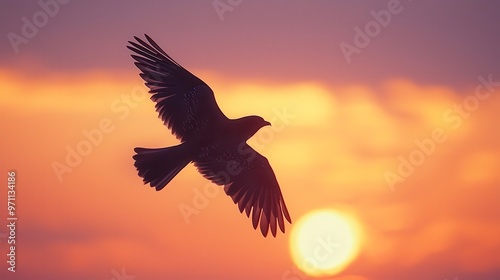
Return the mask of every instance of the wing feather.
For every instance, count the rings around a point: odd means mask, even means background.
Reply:
[[[224,190],[237,206],[239,211],[244,212],[251,220],[254,228],[260,227],[261,232],[265,237],[270,231],[273,236],[276,236],[278,227],[283,232],[285,232],[284,218],[291,223],[291,220],[275,175],[267,159],[258,153],[245,143],[242,150],[248,151],[250,148],[255,156],[249,158],[244,156],[236,147],[211,147],[205,153],[194,160],[194,163],[200,173],[206,178],[219,185],[224,185]],[[241,169],[241,172],[229,176],[229,180],[225,182],[218,180],[214,174],[224,174],[229,175],[231,172],[227,170],[228,162],[236,162]]]
[[[171,130],[173,134],[183,142],[195,134],[200,133],[221,122],[228,120],[216,103],[214,94],[210,87],[197,77],[185,69],[162,50],[156,42],[147,35],[145,35],[146,41],[140,38],[134,36],[136,42],[130,40],[127,48],[134,52],[131,56],[135,60],[135,64],[141,72],[140,76],[150,90],[148,91],[152,94],[151,99],[157,104],[155,106],[160,118],[167,127]]]

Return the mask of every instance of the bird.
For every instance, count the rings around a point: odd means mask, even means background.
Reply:
[[[135,60],[134,64],[141,71],[140,76],[148,87],[157,112],[164,124],[181,143],[176,146],[158,148],[135,147],[133,157],[134,165],[143,182],[160,191],[188,164],[192,163],[203,177],[218,185],[222,186],[226,194],[231,197],[241,213],[245,212],[246,216],[250,218],[254,229],[258,227],[265,238],[270,230],[275,238],[278,228],[285,234],[285,218],[291,225],[292,221],[275,174],[267,158],[260,154],[246,143],[259,129],[272,125],[259,116],[252,115],[234,119],[227,118],[217,104],[214,93],[208,85],[183,67],[173,59],[148,35],[144,34],[145,39],[134,36],[135,41],[128,41],[127,48],[132,51],[131,57]]]

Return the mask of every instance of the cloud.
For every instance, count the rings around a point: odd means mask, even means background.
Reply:
[[[499,177],[496,171],[500,156],[498,126],[500,100],[493,94],[455,128],[442,115],[469,95],[445,87],[420,85],[408,80],[391,80],[377,88],[364,85],[355,85],[331,87],[314,82],[284,84],[265,81],[227,80],[216,74],[206,74],[204,79],[212,85],[222,110],[233,118],[256,113],[272,121],[274,129],[255,136],[250,142],[271,160],[292,216],[297,217],[316,208],[342,203],[348,204],[363,225],[366,239],[359,259],[352,265],[370,273],[365,278],[374,279],[386,272],[383,264],[391,264],[391,269],[401,274],[411,271],[417,276],[439,269],[438,265],[459,267],[464,273],[493,271],[499,264],[493,249],[498,247],[500,232],[496,220]],[[291,265],[284,236],[272,245],[256,236],[248,221],[221,191],[187,226],[178,209],[179,203],[192,203],[195,188],[202,188],[207,182],[190,166],[169,187],[158,193],[142,185],[132,165],[132,148],[136,146],[166,146],[177,142],[157,119],[153,104],[146,97],[135,103],[132,90],[141,84],[140,79],[123,82],[122,78],[130,74],[91,73],[79,76],[47,75],[26,83],[22,74],[2,69],[0,79],[2,127],[16,134],[7,134],[0,155],[10,160],[5,168],[17,168],[24,189],[22,199],[25,227],[33,230],[22,239],[27,243],[22,252],[27,264],[39,262],[38,249],[44,252],[43,262],[48,265],[61,259],[66,272],[77,272],[90,265],[100,264],[100,272],[123,267],[129,258],[148,266],[149,272],[142,271],[140,266],[129,266],[134,275],[169,274],[161,269],[166,248],[177,257],[169,258],[169,267],[184,267],[187,260],[193,261],[193,266],[206,267],[214,276],[223,273],[208,269],[219,265],[199,252],[224,252],[226,262],[248,257],[257,262],[255,270],[272,271],[265,263],[271,260],[284,270]],[[53,161],[65,161],[66,146],[76,147],[84,138],[82,130],[95,129],[103,117],[111,119],[116,128],[104,138],[62,182],[58,182],[50,166]],[[414,141],[429,138],[436,127],[441,127],[447,136],[445,143],[435,143],[434,152],[391,192],[384,177],[386,171],[398,173],[399,157],[407,158],[418,146]],[[276,255],[259,258],[246,253],[267,248],[275,248]],[[113,111],[113,102],[129,110]],[[237,251],[223,244],[223,240],[241,248]],[[238,275],[235,271],[227,270],[225,275]],[[36,270],[44,271],[43,266],[34,266]]]

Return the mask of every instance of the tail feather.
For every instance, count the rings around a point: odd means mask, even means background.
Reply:
[[[138,175],[143,178],[145,184],[149,183],[151,187],[155,187],[157,191],[161,190],[191,161],[189,154],[183,144],[171,147],[150,149],[137,147],[133,150],[137,153],[132,157],[135,161],[134,165],[138,171]]]

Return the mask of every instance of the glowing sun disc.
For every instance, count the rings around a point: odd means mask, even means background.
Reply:
[[[297,267],[310,276],[323,276],[336,274],[343,270],[357,255],[359,251],[361,235],[359,225],[353,217],[341,212],[329,209],[319,209],[302,216],[291,230],[290,243],[291,256]]]

